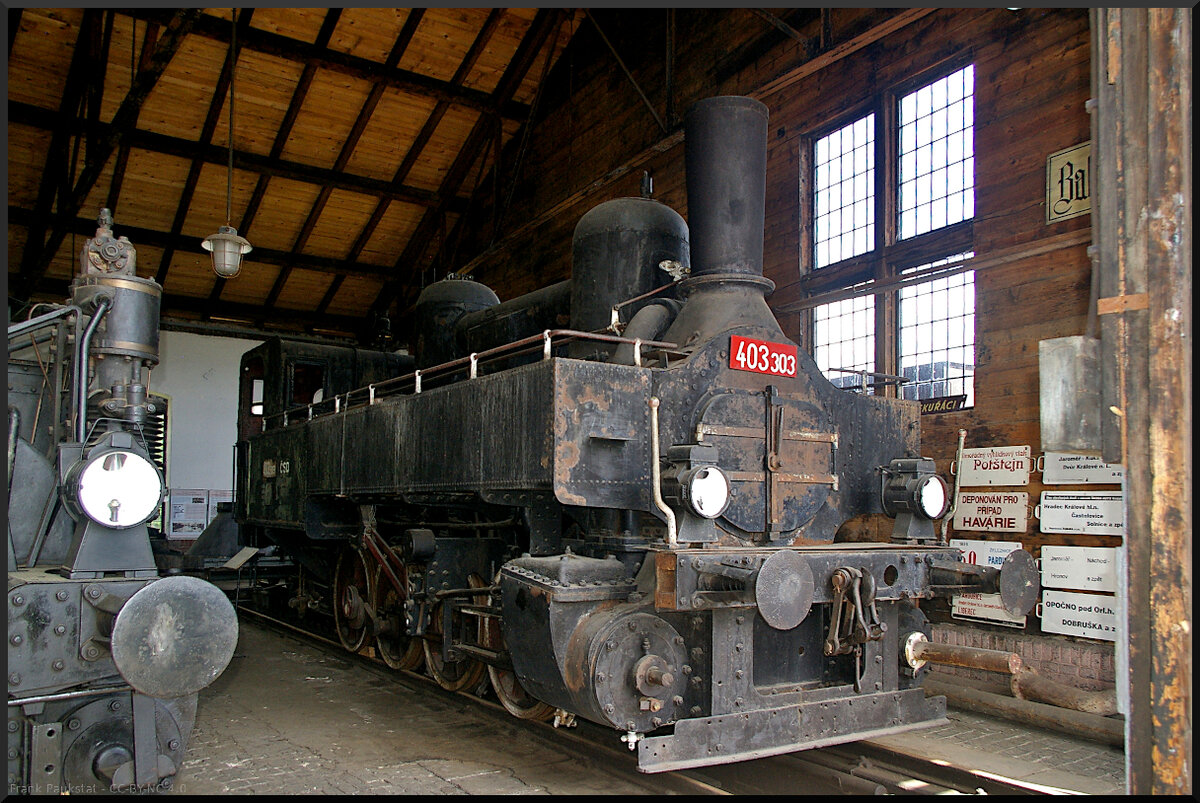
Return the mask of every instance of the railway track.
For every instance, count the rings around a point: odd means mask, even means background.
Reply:
[[[572,727],[554,727],[553,723],[517,720],[497,702],[467,691],[447,692],[431,678],[418,672],[392,670],[377,658],[363,653],[350,654],[336,641],[243,605],[238,609],[266,626],[283,630],[390,681],[430,693],[468,696],[482,711],[508,725],[526,728],[529,733],[557,746],[577,751],[581,758],[620,774],[623,779],[653,794],[726,795],[736,794],[793,795],[929,794],[1034,795],[1058,791],[908,754],[902,754],[868,742],[859,742],[728,764],[656,774],[637,773],[635,754],[617,742],[613,731],[581,720]]]

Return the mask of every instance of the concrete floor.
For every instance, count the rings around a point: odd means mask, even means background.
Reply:
[[[220,678],[200,694],[197,721],[174,791],[184,794],[607,794],[648,794],[647,777],[636,772],[632,755],[623,764],[608,756],[582,757],[578,750],[561,744],[560,730],[534,734],[504,713],[490,710],[467,698],[443,694],[419,681],[362,664],[243,617],[236,655]],[[1087,794],[1124,794],[1124,755],[1120,749],[983,715],[951,709],[947,723],[874,740],[888,747],[1071,792]]]
[[[243,619],[236,654],[224,674],[200,694],[197,723],[173,789],[180,794],[553,794],[647,794],[647,789],[553,744],[552,740],[528,735],[500,716],[466,699],[451,697],[415,685],[414,680],[399,684],[359,664],[321,652],[293,638]],[[631,763],[625,775],[638,776]]]

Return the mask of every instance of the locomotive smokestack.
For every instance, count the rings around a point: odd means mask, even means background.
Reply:
[[[691,264],[690,274],[679,289],[687,303],[662,339],[686,347],[709,340],[718,333],[737,328],[757,329],[753,336],[779,341],[786,338],[764,298],[774,290],[775,284],[763,275],[767,121],[767,106],[749,97],[723,96],[697,101],[685,116],[685,162],[688,199]]]
[[[725,96],[702,100],[692,105],[685,118],[685,157],[692,267],[691,275],[723,273],[762,276],[768,108],[762,103],[749,97]]]

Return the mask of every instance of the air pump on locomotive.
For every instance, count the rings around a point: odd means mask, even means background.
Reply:
[[[219,588],[192,576],[159,577],[148,529],[165,496],[162,433],[165,398],[149,393],[149,371],[158,361],[160,285],[136,276],[136,251],[125,237],[113,237],[111,213],[102,209],[96,235],[84,244],[69,303],[9,327],[8,562],[8,781],[10,793],[63,794],[166,789],[181,765],[196,714],[197,694],[219,676],[232,656],[238,633],[234,608]]]
[[[288,604],[301,609],[331,607],[342,644],[355,651],[370,643],[393,668],[426,667],[446,689],[475,689],[486,671],[500,700],[518,717],[585,718],[619,730],[646,772],[733,761],[900,731],[944,718],[945,698],[924,696],[921,660],[913,647],[928,636],[917,600],[964,590],[998,591],[1011,609],[1028,609],[1036,592],[1028,553],[1016,552],[1001,571],[963,564],[957,551],[939,543],[934,524],[947,508],[947,487],[919,452],[918,404],[837,390],[784,334],[764,298],[774,287],[762,274],[767,108],[749,97],[717,97],[696,103],[684,122],[689,221],[649,197],[613,199],[584,214],[574,233],[572,279],[503,303],[484,285],[454,277],[427,286],[416,303],[414,365],[363,351],[272,340],[243,356],[236,515],[250,544],[282,546],[301,567]],[[839,543],[838,528],[850,518],[877,512],[895,517],[890,543]]]

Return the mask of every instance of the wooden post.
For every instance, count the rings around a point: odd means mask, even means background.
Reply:
[[[1127,596],[1125,629],[1126,739],[1127,788],[1130,794],[1191,794],[1191,723],[1191,298],[1191,10],[1184,9],[1101,9],[1092,11],[1094,112],[1092,127],[1099,169],[1094,224],[1100,280],[1104,459],[1125,464]]]

